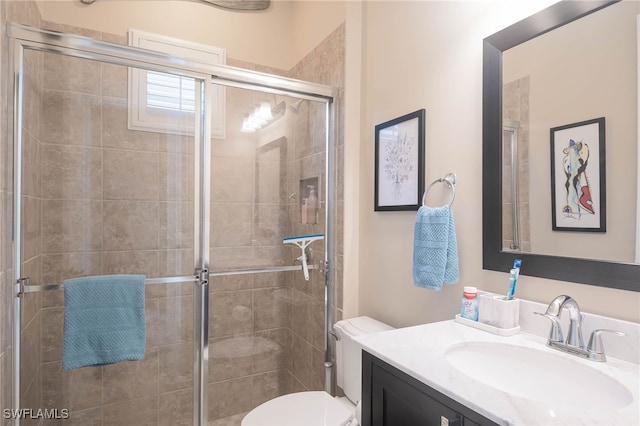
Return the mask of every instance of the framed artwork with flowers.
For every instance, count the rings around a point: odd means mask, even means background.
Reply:
[[[375,176],[374,211],[389,211],[418,210],[424,189],[425,163],[425,110],[421,109],[375,126]]]

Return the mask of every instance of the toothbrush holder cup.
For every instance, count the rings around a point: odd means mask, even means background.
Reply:
[[[491,325],[503,329],[509,329],[519,326],[519,319],[520,303],[518,299],[507,300],[506,296],[487,293],[479,294],[479,322]]]

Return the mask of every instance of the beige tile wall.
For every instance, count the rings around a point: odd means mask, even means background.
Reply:
[[[30,212],[41,212],[26,218],[28,237],[33,240],[31,274],[37,283],[55,283],[74,276],[114,273],[144,273],[151,277],[192,273],[192,248],[193,210],[191,168],[193,151],[182,137],[131,131],[126,128],[126,68],[48,55],[40,60],[40,87],[26,92],[40,107],[28,113],[39,126],[28,134],[25,153],[30,169],[42,171],[25,180]],[[37,304],[29,303],[30,322],[25,347],[34,347],[32,365],[24,370],[42,382],[27,397],[42,401],[42,407],[72,409],[72,418],[64,424],[93,425],[126,424],[191,424],[192,403],[192,290],[190,285],[147,287],[147,353],[144,361],[62,372],[61,365],[63,306],[62,292],[46,293]],[[313,270],[308,284],[296,273],[214,277],[211,284],[209,417],[213,420],[244,413],[268,399],[288,392],[323,388],[323,274]],[[324,231],[322,218],[316,226],[299,225],[298,202],[287,198],[300,179],[316,176],[324,180],[324,110],[303,102],[287,136],[288,158],[282,169],[286,188],[269,189],[267,199],[257,199],[255,182],[256,140],[235,131],[250,99],[228,88],[228,139],[212,141],[212,269],[292,264],[297,252],[280,244],[283,236]],[[291,71],[269,70],[253,65],[246,67],[343,87],[344,26],[340,28]],[[45,22],[44,27],[124,43],[124,38]],[[323,258],[323,244],[315,242],[314,260]],[[338,136],[337,158],[342,159],[342,138]],[[0,351],[0,360],[8,366],[6,351]],[[341,233],[337,252],[342,260]],[[341,135],[341,119],[335,129]],[[340,279],[335,290],[342,292]],[[321,202],[326,190],[320,188]],[[341,209],[341,190],[337,192]]]

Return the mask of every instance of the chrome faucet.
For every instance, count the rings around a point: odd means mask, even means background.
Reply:
[[[560,295],[553,299],[547,308],[546,313],[534,312],[534,314],[546,317],[550,320],[552,324],[547,343],[549,347],[584,358],[596,361],[606,361],[604,350],[600,335],[603,332],[608,332],[623,337],[625,333],[613,330],[599,329],[592,332],[587,348],[585,350],[582,332],[582,324],[583,316],[576,301],[569,296],[565,295]],[[569,328],[566,340],[564,340],[560,321],[560,317],[564,308],[568,309],[570,317]]]
[[[569,329],[565,343],[567,345],[582,348],[584,348],[584,345],[581,325],[583,317],[576,301],[569,296],[565,295],[560,295],[554,299],[549,305],[546,311],[546,314],[555,316],[559,320],[563,309],[566,307],[568,309],[570,317]]]

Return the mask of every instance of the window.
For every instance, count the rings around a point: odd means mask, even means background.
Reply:
[[[200,102],[200,95],[196,88],[195,79],[166,73],[129,68],[129,128],[135,130],[189,134],[193,134],[195,105]],[[223,49],[136,30],[129,30],[129,45],[167,53],[171,53],[202,62],[213,64],[225,64],[227,52]],[[212,138],[224,138],[225,91],[222,86],[213,85]]]

